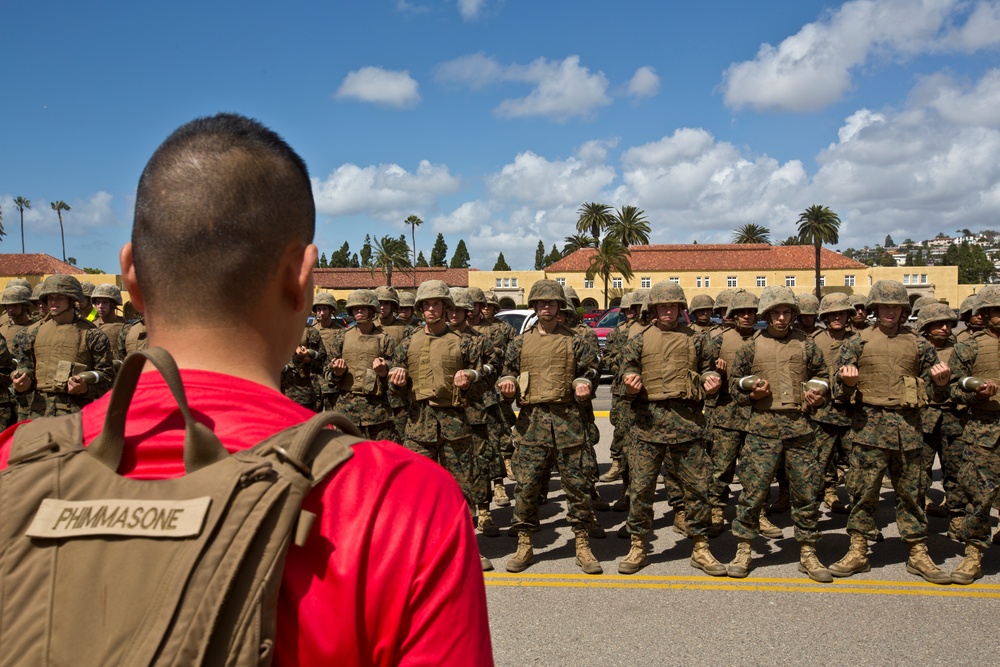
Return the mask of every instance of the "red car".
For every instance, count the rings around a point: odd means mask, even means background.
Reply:
[[[617,326],[621,318],[620,309],[616,307],[606,312],[602,318],[594,325],[594,329],[602,354],[605,346],[607,337],[612,330]]]
[[[588,326],[595,327],[603,315],[609,311],[603,310],[595,311],[583,314],[582,318],[584,323],[586,323]]]

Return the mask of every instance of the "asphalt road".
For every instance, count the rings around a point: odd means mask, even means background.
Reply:
[[[608,532],[607,540],[591,540],[592,549],[604,567],[605,575],[585,576],[575,564],[572,534],[565,519],[565,498],[555,477],[551,487],[550,502],[541,508],[542,530],[534,536],[535,563],[517,576],[504,572],[504,562],[516,550],[516,538],[505,536],[513,508],[493,510],[504,536],[478,539],[483,553],[493,560],[497,571],[485,575],[496,664],[501,666],[654,665],[979,665],[992,663],[997,654],[996,616],[1000,609],[1000,549],[989,550],[984,557],[984,578],[969,586],[935,586],[905,572],[907,548],[897,537],[891,489],[884,489],[877,517],[887,540],[870,546],[871,572],[820,585],[797,572],[798,552],[788,513],[770,517],[785,533],[784,539],[755,541],[751,575],[743,580],[711,577],[689,566],[691,541],[671,531],[672,516],[662,491],[658,492],[650,564],[634,576],[617,575],[617,563],[628,553],[629,541],[615,536],[625,519],[625,513],[599,513],[598,520]],[[828,565],[847,551],[846,515],[822,514],[820,524],[825,534],[818,547],[819,558]],[[933,560],[950,571],[961,560],[962,546],[946,538],[947,519],[931,517],[929,547]],[[726,531],[710,542],[714,555],[725,563],[735,554],[736,541],[727,529],[736,509],[729,504]],[[597,450],[603,472],[608,466],[611,430],[606,417],[598,417],[603,436]],[[621,492],[621,483],[599,485],[603,497],[611,502]],[[609,389],[603,384],[598,393],[598,412]],[[940,496],[940,482],[932,495]]]

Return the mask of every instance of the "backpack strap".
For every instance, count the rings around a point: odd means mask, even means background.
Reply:
[[[194,419],[189,408],[179,371],[173,359],[164,348],[155,347],[133,353],[125,359],[114,386],[101,433],[95,438],[88,449],[95,457],[111,469],[117,471],[121,459],[125,441],[125,423],[127,411],[133,397],[145,361],[149,359],[160,372],[177,403],[185,421],[184,455],[185,469],[188,474],[225,458],[230,455],[210,428]]]
[[[8,467],[24,462],[48,456],[56,456],[77,451],[83,449],[83,435],[82,418],[79,412],[57,417],[44,418],[23,423],[15,431],[9,452]]]

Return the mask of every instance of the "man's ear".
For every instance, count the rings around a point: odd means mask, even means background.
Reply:
[[[316,264],[318,256],[318,247],[314,244],[303,245],[293,244],[287,247],[282,261],[283,291],[291,301],[294,312],[303,312],[311,307],[314,289],[313,284],[313,269]]]
[[[145,312],[145,308],[140,288],[136,279],[135,268],[133,258],[133,250],[131,242],[125,243],[120,251],[119,256],[123,285],[128,293],[131,301],[136,310],[140,312]]]

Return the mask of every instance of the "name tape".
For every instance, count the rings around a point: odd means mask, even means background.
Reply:
[[[157,538],[179,538],[195,536],[201,532],[211,501],[211,496],[185,500],[151,500],[105,499],[78,501],[44,499],[26,533],[28,537],[43,538],[69,538],[99,535],[110,535]]]

